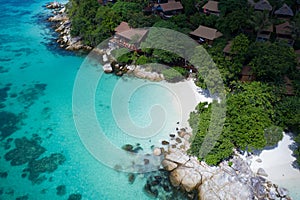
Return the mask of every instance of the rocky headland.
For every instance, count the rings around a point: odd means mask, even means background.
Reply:
[[[94,48],[90,54],[92,57],[97,59],[102,65],[102,67],[105,73],[113,73],[118,76],[121,76],[125,74],[132,75],[135,77],[152,81],[160,81],[164,80],[164,78],[163,74],[156,72],[153,71],[150,65],[145,66],[132,64],[131,65],[119,63],[117,62],[115,57],[113,56],[112,51],[113,51],[119,48],[118,46],[114,45],[109,42],[108,47],[99,49],[98,47]]]
[[[191,137],[191,134],[184,131],[184,129],[175,134],[170,135],[170,141],[168,141],[168,149],[164,154],[164,160],[162,161],[162,165],[166,171],[170,172],[170,181],[173,186],[189,193],[197,192],[198,199],[205,200],[226,199],[235,200],[259,199],[269,200],[290,199],[287,189],[278,186],[267,180],[267,174],[261,167],[257,172],[253,172],[250,168],[251,161],[250,160],[251,156],[246,157],[237,152],[235,154],[229,161],[224,161],[217,166],[208,166],[204,161],[198,161],[197,157],[190,156],[186,153],[189,148],[189,141]]]
[[[127,74],[132,75],[139,78],[146,79],[153,81],[159,81],[164,80],[164,76],[160,73],[154,72],[149,67],[145,67],[138,65],[129,65],[117,63],[115,58],[111,54],[112,51],[120,47],[108,43],[108,48],[94,48],[94,49],[90,46],[83,44],[81,37],[77,36],[78,37],[72,37],[70,33],[71,31],[71,22],[66,12],[66,5],[56,2],[52,2],[48,4],[47,3],[46,8],[51,9],[53,16],[49,17],[47,21],[54,23],[54,30],[60,34],[56,42],[58,43],[60,47],[70,51],[76,51],[80,50],[89,51],[93,50],[91,54],[101,58],[99,61],[102,65],[105,73],[113,73],[118,76],[122,76],[123,74]]]
[[[66,12],[66,6],[67,5],[56,2],[52,2],[48,4],[47,3],[46,8],[51,9],[52,11],[53,16],[49,17],[48,20],[49,22],[53,22],[55,31],[59,33],[59,38],[57,39],[57,43],[59,44],[61,48],[72,51],[79,50],[85,50],[89,51],[93,48],[91,47],[83,44],[80,37],[72,37],[70,33],[71,29],[71,22]]]

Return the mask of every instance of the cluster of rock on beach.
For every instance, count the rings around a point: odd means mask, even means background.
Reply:
[[[111,52],[119,48],[118,46],[113,44],[109,42],[108,47],[100,49],[99,47],[94,48],[90,55],[94,57],[100,57],[99,61],[102,65],[102,67],[105,73],[113,73],[118,76],[122,76],[124,74],[128,74],[138,78],[145,79],[152,81],[160,81],[164,80],[164,78],[163,74],[155,72],[152,70],[150,65],[145,66],[132,64],[130,65],[120,63],[116,62],[116,57],[115,59]]]
[[[190,144],[191,134],[186,132],[185,129],[182,129],[175,134],[170,134],[170,139],[161,141],[162,147],[155,147],[153,150],[153,156],[162,156],[162,161],[158,171],[143,175],[148,179],[143,190],[150,196],[160,199],[176,199],[176,195],[180,199],[184,196],[185,199],[218,200],[222,199],[235,200],[287,200],[291,199],[288,194],[287,189],[280,187],[268,180],[265,171],[260,168],[255,174],[250,168],[250,158],[246,158],[237,152],[230,161],[224,161],[217,166],[210,166],[194,157],[187,154]],[[126,145],[122,148],[128,151],[135,152],[136,147]],[[128,178],[129,182],[133,183],[137,174],[129,173]],[[148,161],[145,165],[149,165]]]
[[[164,169],[170,172],[170,181],[174,187],[177,187],[189,193],[190,192],[196,191],[199,199],[203,200],[226,199],[249,200],[256,199],[272,200],[287,199],[285,200],[291,199],[288,195],[288,191],[284,188],[272,183],[266,179],[267,175],[262,168],[255,173],[250,169],[250,161],[242,156],[237,152],[230,161],[224,161],[218,166],[214,167],[208,166],[205,162],[199,161],[196,157],[190,156],[186,152],[189,147],[189,142],[191,135],[182,130],[178,133],[178,137],[172,135],[168,149],[164,155],[164,159],[162,162]]]
[[[80,37],[72,37],[70,33],[71,29],[71,22],[69,18],[66,13],[66,9],[65,5],[57,2],[52,2],[48,4],[47,3],[46,8],[53,10],[53,16],[49,17],[48,20],[49,21],[54,23],[55,31],[59,33],[60,35],[57,41],[60,45],[61,48],[65,48],[67,50],[72,50],[70,51],[77,50],[90,50],[93,48],[89,46],[82,44],[81,39]]]

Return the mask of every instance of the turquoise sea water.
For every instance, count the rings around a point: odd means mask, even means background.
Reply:
[[[142,189],[147,179],[141,174],[137,175],[134,183],[130,184],[126,173],[118,172],[102,163],[85,146],[82,136],[89,138],[92,130],[87,129],[79,134],[74,122],[74,116],[90,113],[74,113],[74,107],[73,89],[77,74],[84,60],[84,56],[77,56],[72,53],[58,49],[54,41],[56,36],[44,20],[50,11],[42,7],[48,1],[22,0],[2,0],[0,10],[0,135],[0,199],[7,200],[13,200],[18,198],[38,200],[43,199],[67,199],[72,194],[81,194],[83,199],[95,200],[110,199],[108,200],[131,199],[152,199],[144,193]],[[180,118],[173,94],[161,87],[143,80],[128,78],[120,78],[110,75],[102,75],[100,66],[91,62],[89,70],[101,78],[95,90],[95,100],[94,105],[95,115],[106,138],[118,148],[127,143],[134,144],[139,143],[145,152],[150,152],[151,145],[157,145],[161,139],[167,138],[168,133],[172,132]],[[163,123],[162,130],[145,139],[145,133],[141,131],[133,137],[128,134],[129,130],[122,128],[122,117],[128,116],[139,128],[148,127],[152,119],[150,110],[156,105],[161,105],[166,111],[164,117],[158,115],[157,119],[168,119]],[[122,105],[114,100],[123,97],[122,92],[127,95],[127,90],[116,86],[125,85],[139,85],[129,99],[124,99],[128,104],[129,113],[123,114],[117,123],[111,105],[116,109],[122,109]],[[51,154],[62,155],[64,162],[57,162],[50,171],[43,171],[43,166],[50,166],[54,162],[48,162],[43,158],[50,158]],[[85,100],[87,90],[78,91],[79,97],[79,103]],[[18,158],[12,166],[7,152]],[[32,153],[42,148],[46,149],[34,159]],[[65,192],[57,193],[57,186],[65,185]],[[20,145],[20,141],[29,143],[30,150]],[[80,118],[83,123],[89,124],[90,118]],[[31,160],[41,161],[35,166],[33,171],[29,169],[35,163]],[[116,89],[121,97],[113,93]],[[295,184],[287,187],[295,189]],[[15,142],[20,148],[16,151]],[[108,153],[107,157],[114,156]],[[295,200],[300,198],[293,196]],[[91,79],[87,78],[86,83]]]
[[[128,174],[116,171],[98,161],[88,150],[79,136],[74,122],[72,106],[72,98],[74,82],[78,71],[84,60],[84,56],[77,56],[72,53],[58,49],[54,41],[56,35],[44,20],[50,12],[43,7],[48,1],[22,0],[7,0],[1,1],[0,14],[0,131],[1,135],[0,158],[0,199],[7,200],[23,197],[23,199],[68,199],[70,194],[81,194],[83,199],[150,199],[143,190],[146,179],[143,174],[138,174],[133,184],[128,183]],[[160,132],[145,139],[128,135],[114,121],[114,116],[111,110],[113,90],[116,85],[131,81],[138,84],[147,82],[136,79],[121,79],[111,75],[106,75],[100,81],[96,89],[95,110],[97,119],[107,138],[118,148],[127,143],[134,144],[139,143],[145,152],[150,152],[150,147],[159,143],[160,139],[167,138],[169,133],[174,130],[180,117],[177,111],[167,113],[168,121],[164,122],[163,128]],[[165,110],[172,108],[172,101],[174,97],[159,86],[145,86],[140,88],[130,97],[128,105],[129,117],[140,127],[147,127],[151,121],[150,111],[155,104],[165,104]],[[102,70],[100,66],[92,66],[91,69],[96,73]],[[57,195],[57,187],[62,185],[63,189]],[[89,118],[82,120],[89,124]],[[86,96],[83,90],[82,97]]]

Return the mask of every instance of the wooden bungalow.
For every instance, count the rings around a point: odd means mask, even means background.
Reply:
[[[293,46],[294,42],[293,38],[292,37],[292,27],[290,23],[288,22],[284,22],[286,23],[280,24],[275,26],[276,32],[276,40],[278,41],[282,41],[287,42],[288,45]]]
[[[162,17],[168,18],[172,17],[172,16],[183,12],[183,7],[181,3],[180,2],[172,1],[167,2],[169,3],[158,4],[156,8],[156,11],[161,12]]]
[[[129,26],[127,22],[121,22],[119,26],[115,28],[115,34],[114,38],[109,41],[113,43],[113,44],[127,48],[131,50],[137,50],[139,49],[139,45],[143,39],[144,39],[148,32],[148,30],[146,29],[134,29]]]
[[[232,45],[232,41],[229,41],[225,47],[224,46],[223,52],[225,56],[231,56],[232,54],[231,49]]]
[[[284,5],[273,13],[279,18],[284,18],[284,19],[293,17],[294,15],[293,11],[292,10],[287,4],[282,4]]]
[[[121,22],[120,25],[119,25],[113,30],[117,33],[118,33],[126,31],[131,29],[128,23],[126,22]]]
[[[292,96],[294,95],[294,90],[292,82],[285,74],[284,79],[285,86],[284,90],[285,88],[284,93],[285,95]]]
[[[268,12],[272,11],[272,7],[268,1],[266,0],[262,0],[258,1],[258,2],[254,4],[254,9],[260,11],[270,11]]]
[[[241,78],[239,79],[243,82],[250,82],[256,79],[255,78],[255,77],[252,71],[250,66],[243,66],[242,70],[240,74]]]
[[[265,41],[269,41],[270,38],[272,33],[273,33],[273,25],[271,25],[268,27],[263,29],[259,32],[258,33],[256,39],[256,41],[265,42]]]
[[[211,14],[219,16],[220,15],[220,11],[218,7],[219,2],[210,0],[202,7],[204,13],[207,14]]]
[[[216,29],[215,29],[200,25],[197,29],[191,32],[190,33],[191,36],[196,39],[200,43],[205,43],[205,42],[211,45],[215,39],[216,39],[222,36],[223,34]]]

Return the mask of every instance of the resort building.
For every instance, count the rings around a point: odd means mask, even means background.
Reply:
[[[293,38],[292,37],[292,27],[290,23],[288,22],[284,22],[286,23],[280,24],[275,26],[276,32],[276,40],[278,41],[282,41],[287,42],[288,45],[293,46],[294,42]]]
[[[252,71],[250,66],[243,66],[242,70],[240,76],[241,74],[241,79],[239,79],[243,82],[250,82],[256,79],[255,78],[255,77]]]
[[[121,22],[119,26],[115,28],[115,34],[114,38],[109,41],[112,43],[112,44],[127,48],[131,50],[138,50],[141,42],[145,37],[147,34],[148,30],[144,29],[135,29],[130,27],[127,22]]]
[[[208,43],[210,45],[212,44],[214,40],[222,36],[223,34],[216,29],[215,29],[208,27],[200,25],[197,29],[191,32],[190,31],[190,35],[200,43]]]
[[[265,42],[265,41],[269,41],[270,38],[272,33],[273,33],[273,25],[268,26],[270,27],[265,28],[258,32],[256,39],[256,41]]]
[[[285,74],[284,78],[285,88],[284,94],[288,96],[293,96],[294,94],[294,90],[292,82]]]
[[[160,13],[161,16],[165,18],[169,18],[173,16],[174,15],[179,14],[183,12],[183,7],[181,3],[176,1],[167,1],[169,2],[155,5],[155,10]]]
[[[284,5],[273,13],[279,18],[290,18],[294,16],[294,14],[292,10],[287,4],[282,4]]]
[[[254,4],[254,9],[260,11],[270,11],[268,12],[272,11],[272,7],[268,1],[266,0],[262,0],[258,1],[258,2]]]
[[[219,16],[220,15],[220,11],[218,7],[219,2],[215,1],[208,1],[202,8],[204,13],[207,14],[211,14]]]

